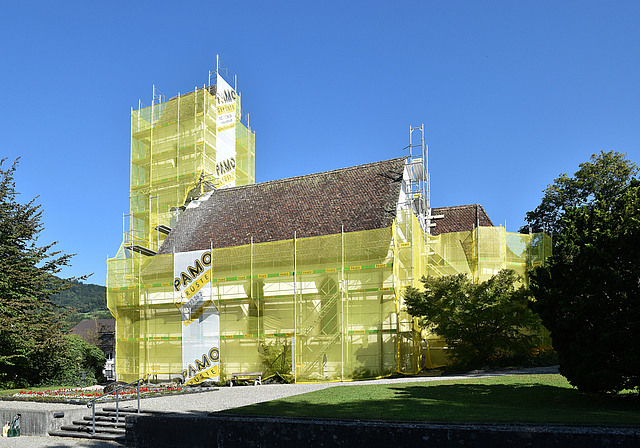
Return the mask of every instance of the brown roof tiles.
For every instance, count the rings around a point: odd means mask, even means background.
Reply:
[[[228,247],[249,244],[253,236],[253,243],[258,243],[292,239],[295,231],[298,238],[320,236],[339,233],[344,225],[344,232],[350,232],[390,227],[395,217],[396,205],[400,192],[405,157],[308,175],[244,186],[217,190],[205,201],[197,207],[185,210],[160,249],[159,254],[208,249],[212,244],[214,248]]]
[[[268,242],[292,239],[295,231],[297,238],[320,236],[339,233],[344,225],[344,232],[350,232],[390,227],[396,214],[396,205],[399,197],[405,157],[302,176],[215,191],[197,207],[185,210],[159,250],[159,254],[208,249],[211,245],[215,248],[229,247],[250,244],[252,236],[254,243]],[[444,233],[474,230],[475,225],[494,226],[481,204],[435,208],[431,210],[433,215],[443,214],[444,218],[435,220],[436,226],[432,230],[433,235]]]
[[[479,204],[474,204],[470,205],[465,205],[435,208],[432,209],[432,215],[436,216],[442,214],[445,218],[433,220],[436,226],[431,229],[431,234],[436,235],[453,232],[470,231],[474,229],[476,225],[483,226],[493,226],[493,224],[483,207]]]

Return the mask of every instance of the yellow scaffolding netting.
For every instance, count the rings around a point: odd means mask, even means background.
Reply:
[[[236,96],[235,147],[234,165],[232,171],[220,170],[218,166],[222,162],[217,139],[217,119],[216,98],[209,89],[204,88],[131,112],[131,153],[130,228],[125,236],[124,245],[139,245],[154,251],[158,249],[166,237],[166,233],[157,231],[157,227],[163,225],[170,228],[174,225],[188,195],[202,194],[206,185],[218,188],[225,185],[239,186],[255,183],[255,134],[241,121],[240,95]]]
[[[446,348],[436,335],[425,334],[416,320],[407,314],[403,301],[403,291],[409,285],[420,287],[420,277],[465,273],[477,280],[484,280],[503,268],[514,269],[526,279],[527,270],[550,255],[550,239],[544,234],[508,234],[504,228],[481,227],[471,231],[432,236],[423,233],[413,212],[401,210],[391,228],[256,244],[212,250],[212,298],[220,314],[220,380],[226,380],[231,373],[269,370],[292,374],[296,382],[340,381],[383,376],[396,373],[410,374],[446,363]],[[116,375],[119,380],[130,381],[149,374],[163,380],[178,377],[182,371],[182,321],[180,312],[173,302],[173,255],[146,256],[128,250],[128,257],[117,257],[107,261],[107,283],[108,305],[116,320]],[[283,356],[275,367],[266,365],[265,347],[284,347]]]

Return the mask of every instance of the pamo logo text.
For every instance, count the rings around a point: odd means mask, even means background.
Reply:
[[[230,158],[217,164],[216,165],[216,172],[217,176],[220,176],[234,169],[236,165],[236,162],[234,157]]]
[[[216,97],[218,105],[227,104],[225,103],[235,102],[236,98],[236,92],[233,90],[226,90],[219,92],[216,96]]]
[[[214,347],[209,350],[208,354],[202,354],[202,360],[195,359],[194,364],[196,366],[189,364],[187,368],[183,370],[182,374],[184,378],[192,377],[205,370],[207,370],[211,367],[212,363],[215,363],[219,361],[219,349],[216,347]],[[217,374],[217,369],[215,369]]]
[[[195,280],[205,272],[205,268],[211,267],[211,252],[205,252],[199,259],[195,259],[192,265],[189,266],[174,279],[173,285],[176,292],[180,292],[181,288],[186,286]]]

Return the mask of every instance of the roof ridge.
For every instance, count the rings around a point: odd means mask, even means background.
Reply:
[[[390,227],[394,218],[401,187],[402,171],[405,165],[405,156],[391,159],[243,186],[221,189],[202,202],[199,207],[185,210],[165,240],[158,253],[181,252],[209,247],[233,247],[249,243],[249,235],[254,243],[273,242],[288,239],[297,229],[299,238],[330,235],[340,232],[341,225],[353,231],[380,229]]]
[[[358,169],[364,167],[371,166],[402,159],[406,159],[406,155],[402,157],[393,158],[375,162],[371,162],[354,166],[345,167],[308,174],[296,176],[280,179],[276,179],[257,183],[231,187],[215,190],[217,194],[218,192],[236,190],[244,188],[248,188],[270,184],[279,184],[292,181],[303,178],[315,177],[341,171],[348,171]]]
[[[483,208],[483,206],[479,203],[473,203],[475,204],[459,205],[449,206],[433,207],[431,208],[438,209],[459,209],[469,207],[473,207],[477,206]]]

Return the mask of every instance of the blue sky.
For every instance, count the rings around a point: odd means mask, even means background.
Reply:
[[[219,54],[222,62],[238,76],[238,87],[256,135],[256,178],[258,182],[312,173],[401,156],[408,143],[409,127],[424,124],[430,156],[432,206],[482,203],[496,225],[504,224],[514,233],[524,222],[525,213],[538,205],[544,188],[561,173],[572,173],[595,152],[615,150],[640,163],[640,1],[342,1],[307,2],[211,1],[12,2],[3,6],[0,22],[0,81],[3,103],[0,125],[0,158],[21,158],[16,180],[22,203],[36,196],[44,211],[40,245],[58,241],[58,250],[77,254],[63,276],[94,273],[87,282],[105,285],[107,256],[114,256],[122,239],[122,213],[128,213],[130,131],[129,108],[151,103],[153,84],[168,97],[205,84]]]

